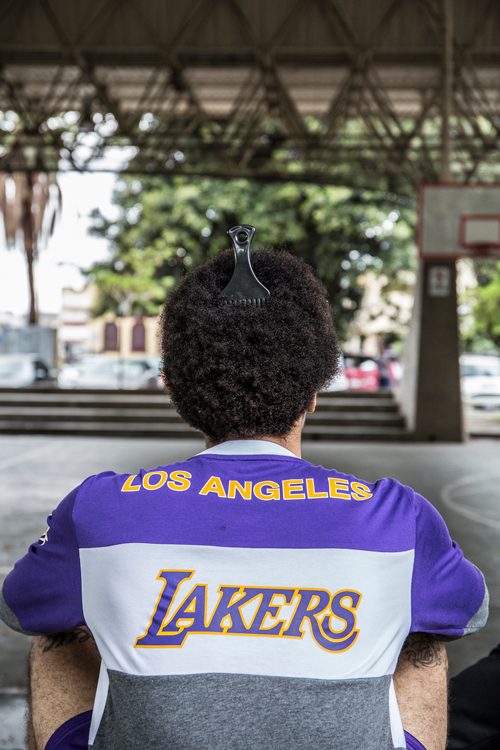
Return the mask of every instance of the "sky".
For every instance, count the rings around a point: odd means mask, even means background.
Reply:
[[[58,313],[61,307],[62,287],[82,288],[86,282],[79,269],[88,267],[94,262],[106,258],[108,254],[108,244],[106,240],[89,236],[87,232],[90,222],[88,216],[93,208],[99,207],[104,215],[111,219],[115,218],[117,209],[111,203],[111,196],[117,177],[111,173],[59,173],[58,180],[62,193],[62,214],[46,248],[41,247],[35,270],[35,278],[39,311],[43,313]],[[27,273],[26,264],[21,244],[14,250],[7,250],[2,228],[0,232],[0,316],[10,313],[15,317],[27,314],[29,303]]]

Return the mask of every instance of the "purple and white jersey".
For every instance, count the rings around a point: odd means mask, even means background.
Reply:
[[[182,462],[134,475],[100,474],[90,478],[66,497],[50,517],[48,532],[33,546],[5,580],[0,611],[8,625],[27,633],[52,633],[87,625],[93,633],[103,660],[89,741],[94,750],[164,748],[171,750],[328,750],[391,750],[406,746],[391,675],[408,632],[426,632],[443,639],[457,638],[482,628],[487,616],[487,593],[482,576],[450,538],[441,516],[424,498],[391,478],[373,484],[308,463],[270,441],[236,441],[223,444]]]

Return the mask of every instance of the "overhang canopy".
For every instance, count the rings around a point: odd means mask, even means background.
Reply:
[[[0,108],[4,113],[0,168],[90,169],[98,167],[110,147],[128,148],[129,170],[156,173],[192,173],[355,184],[410,183],[438,178],[442,136],[441,113],[446,95],[446,34],[452,32],[448,129],[454,152],[453,166],[458,179],[491,179],[498,157],[500,126],[500,4],[495,0],[321,0],[192,0],[180,3],[175,0],[5,0],[0,11]]]

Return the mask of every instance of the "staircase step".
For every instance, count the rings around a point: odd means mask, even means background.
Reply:
[[[404,419],[397,411],[393,412],[350,412],[346,411],[344,412],[316,412],[307,415],[306,424],[323,425],[341,425],[352,424],[357,426],[364,425],[399,426],[404,426]]]
[[[305,424],[302,434],[303,438],[309,440],[405,440],[411,438],[408,432],[404,427],[358,426],[346,425],[342,426],[310,425]]]
[[[388,391],[353,391],[348,390],[344,391],[328,391],[318,393],[319,397],[334,398],[350,398],[354,399],[361,398],[366,398],[383,399],[392,398],[392,392]]]
[[[41,397],[49,394],[72,395],[94,395],[98,396],[107,395],[124,396],[122,397],[134,396],[141,397],[146,396],[154,398],[158,398],[165,397],[165,391],[153,388],[149,389],[108,389],[62,388],[50,386],[46,387],[32,387],[14,388],[0,387],[0,395],[17,394],[33,394]]]
[[[322,396],[318,396],[316,409],[319,411],[353,411],[364,410],[387,411],[398,411],[398,407],[395,401],[391,398],[372,398],[368,397],[364,398],[326,398]]]
[[[141,407],[131,408],[123,407],[119,409],[107,407],[92,408],[82,407],[75,408],[71,407],[56,408],[52,406],[41,406],[37,404],[30,406],[10,407],[0,406],[0,420],[41,420],[48,421],[52,419],[67,421],[96,421],[101,422],[112,421],[169,422],[182,420],[175,410],[168,405],[163,408],[145,410]]]
[[[45,422],[36,420],[30,421],[0,419],[0,433],[9,434],[41,434],[62,435],[135,437],[164,438],[191,438],[202,437],[201,433],[193,429],[183,422],[170,424],[145,422],[121,422],[73,421],[52,420]],[[408,438],[408,432],[402,427],[360,426],[346,425],[342,426],[318,425],[306,425],[303,430],[303,438],[307,440],[340,440],[344,439],[361,440],[399,440]]]
[[[37,434],[95,436],[142,437],[157,438],[191,438],[202,437],[201,433],[192,428],[184,422],[167,424],[163,423],[139,422],[129,422],[67,421],[54,419],[46,422],[34,420],[8,420],[0,419],[0,433],[9,434]]]
[[[188,426],[176,412],[168,396],[162,391],[127,391],[42,388],[0,389],[0,433],[15,434],[35,434],[175,438],[199,438],[202,434]],[[404,440],[410,438],[392,393],[334,392],[318,395],[316,412],[308,414],[303,433],[304,440]]]
[[[101,406],[135,406],[145,408],[157,408],[164,404],[168,406],[171,402],[169,397],[162,392],[142,393],[137,391],[123,392],[106,391],[97,393],[93,391],[80,392],[64,391],[50,391],[26,392],[17,389],[10,392],[0,391],[0,406],[23,406],[29,404],[63,406],[92,406],[97,408]]]

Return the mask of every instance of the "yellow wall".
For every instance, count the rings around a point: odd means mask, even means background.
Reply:
[[[146,337],[146,352],[132,352],[132,329],[138,319],[134,316],[127,316],[118,318],[109,314],[90,320],[91,338],[91,349],[92,353],[104,353],[110,356],[128,358],[140,359],[143,355],[153,356],[157,356],[159,352],[157,337],[157,325],[158,321],[157,317],[143,317],[142,321],[145,327]],[[115,322],[118,328],[119,334],[118,338],[120,350],[119,352],[104,352],[104,332],[105,324],[109,322]]]

